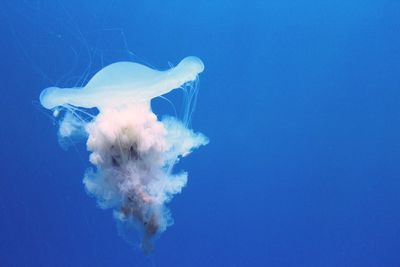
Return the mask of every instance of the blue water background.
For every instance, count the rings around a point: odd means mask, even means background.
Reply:
[[[93,1],[4,1],[0,5],[0,145],[0,266],[324,266],[400,266],[400,2],[392,0],[313,1],[246,1],[242,0],[208,1]],[[92,73],[113,60],[132,59],[163,69],[189,55],[196,55],[204,61],[206,68],[201,76],[199,96],[192,127],[210,137],[210,144],[196,151],[178,166],[189,171],[188,186],[169,204],[175,223],[157,240],[155,253],[147,258],[120,237],[111,213],[97,208],[95,200],[86,194],[82,181],[83,173],[89,165],[83,143],[64,151],[58,143],[55,124],[37,102],[40,90],[51,85],[69,86],[86,78],[82,76],[90,62]],[[170,106],[159,102],[159,111],[171,112]],[[177,92],[172,98],[179,100]]]

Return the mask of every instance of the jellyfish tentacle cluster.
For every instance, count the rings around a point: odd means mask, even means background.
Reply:
[[[54,115],[59,115],[58,109],[65,109],[64,116],[60,122],[59,136],[63,138],[78,134],[87,138],[86,145],[90,153],[89,160],[94,167],[87,170],[83,180],[87,192],[95,197],[100,207],[113,209],[116,220],[134,225],[141,236],[141,245],[144,251],[149,252],[153,249],[152,238],[164,231],[172,222],[169,211],[166,205],[174,195],[180,192],[187,182],[187,173],[182,171],[177,173],[172,172],[174,164],[197,148],[208,143],[207,137],[188,128],[188,123],[173,117],[165,117],[160,121],[151,109],[151,99],[165,94],[186,84],[194,83],[205,67],[198,57],[186,57],[176,67],[163,71],[155,70],[143,65],[131,62],[117,62],[102,69],[82,88],[65,88],[51,87],[43,90],[40,96],[40,100],[43,107],[57,111]],[[87,114],[82,108],[97,108],[99,112],[96,116],[88,115],[83,118],[78,113]]]

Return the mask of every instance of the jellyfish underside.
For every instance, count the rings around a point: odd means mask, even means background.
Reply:
[[[90,153],[90,161],[96,169],[87,171],[83,181],[89,194],[95,196],[100,207],[113,209],[115,218],[121,221],[134,223],[141,233],[141,248],[148,253],[153,249],[151,238],[164,231],[172,222],[169,212],[165,205],[175,194],[180,192],[187,180],[187,172],[173,173],[172,166],[182,157],[186,156],[194,149],[209,142],[206,137],[187,128],[187,123],[172,117],[166,117],[160,121],[151,109],[150,103],[151,99],[167,93],[188,83],[195,81],[204,68],[202,61],[195,57],[186,57],[175,67],[165,71],[158,71],[133,62],[120,62],[109,65],[101,70],[82,88],[63,88],[51,87],[43,90],[40,96],[41,104],[48,109],[66,108],[66,114],[60,124],[59,136],[68,137],[75,132],[83,132],[87,137],[86,147]],[[97,108],[99,112],[98,116],[90,116],[86,120],[79,117],[80,108]]]

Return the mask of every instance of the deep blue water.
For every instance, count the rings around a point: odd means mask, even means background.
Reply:
[[[244,1],[240,0],[210,1],[63,1],[19,1],[3,0],[0,5],[0,91],[0,145],[0,266],[353,266],[400,266],[400,2],[392,0],[314,1]],[[110,211],[97,208],[95,199],[87,195],[82,184],[83,173],[89,165],[84,143],[65,151],[58,144],[56,126],[49,117],[50,113],[39,106],[38,95],[43,88],[54,85],[68,85],[85,81],[86,66],[93,73],[104,65],[119,60],[134,60],[164,69],[189,55],[196,55],[204,61],[206,68],[200,79],[200,91],[192,128],[207,135],[211,142],[184,160],[179,167],[189,171],[189,185],[169,204],[175,222],[156,242],[156,251],[148,258],[120,237]],[[167,112],[169,106],[160,104],[159,110]]]

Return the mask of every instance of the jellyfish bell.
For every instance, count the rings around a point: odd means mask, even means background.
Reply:
[[[204,64],[199,58],[192,56],[183,59],[176,67],[163,71],[154,70],[144,65],[132,62],[120,62],[114,63],[105,67],[95,74],[91,80],[82,88],[66,88],[50,87],[42,91],[40,95],[40,101],[43,107],[48,109],[52,109],[58,106],[71,105],[84,108],[92,108],[96,107],[100,109],[110,107],[114,108],[128,103],[143,102],[148,102],[153,98],[163,95],[179,87],[188,82],[194,81],[198,75],[204,70]]]

